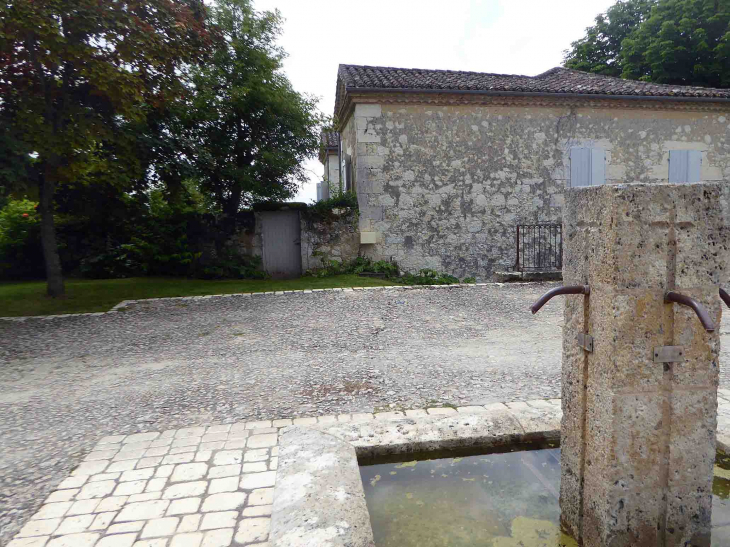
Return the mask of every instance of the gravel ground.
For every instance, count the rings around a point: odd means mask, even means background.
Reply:
[[[562,296],[533,317],[527,306],[555,284],[522,284],[409,290],[376,290],[158,301],[138,304],[125,311],[100,317],[75,317],[20,323],[0,321],[0,545],[5,545],[49,493],[74,468],[100,437],[262,418],[266,419],[370,411],[386,408],[418,408],[443,404],[465,405],[560,396]]]

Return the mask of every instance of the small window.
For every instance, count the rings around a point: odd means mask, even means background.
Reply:
[[[576,187],[596,186],[605,184],[605,151],[601,149],[581,147],[573,147],[571,151],[570,161],[571,165],[571,174],[570,187]]]
[[[669,175],[668,179],[670,183],[686,183],[699,182],[701,169],[702,152],[695,150],[671,150],[669,154]]]

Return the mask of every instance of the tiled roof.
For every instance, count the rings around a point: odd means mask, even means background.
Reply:
[[[321,134],[321,139],[322,145],[326,148],[338,148],[340,136],[339,132],[333,131],[323,131]]]
[[[542,94],[563,93],[593,95],[611,95],[653,97],[674,97],[730,99],[730,89],[724,89],[658,84],[617,78],[557,67],[536,76],[511,75],[443,70],[430,70],[350,65],[340,64],[338,72],[338,92],[336,112],[344,99],[344,92],[369,89],[469,91],[500,92],[529,92]]]

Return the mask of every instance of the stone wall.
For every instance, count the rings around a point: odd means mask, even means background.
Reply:
[[[351,155],[360,210],[360,230],[378,232],[377,244],[362,247],[365,254],[376,260],[394,258],[407,271],[431,268],[461,277],[489,278],[494,271],[507,270],[515,263],[515,224],[541,222],[562,223],[563,193],[570,178],[570,149],[575,146],[599,147],[606,151],[606,180],[608,184],[624,182],[667,182],[669,150],[679,149],[702,150],[702,181],[721,181],[730,175],[730,143],[727,139],[730,116],[717,112],[653,109],[563,106],[489,105],[385,104],[357,104],[342,128],[343,151]]]
[[[347,209],[334,209],[331,214],[325,215],[316,214],[311,212],[301,212],[301,240],[302,270],[305,271],[320,268],[324,265],[323,260],[333,260],[341,262],[350,262],[358,256],[360,247],[359,240],[360,236],[357,230],[357,212]]]

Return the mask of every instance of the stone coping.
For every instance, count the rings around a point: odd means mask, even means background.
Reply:
[[[359,457],[478,445],[495,446],[523,441],[558,439],[561,413],[560,398],[448,408],[444,407],[375,413],[361,413],[302,418],[255,421],[103,437],[86,457],[44,502],[7,547],[197,547],[325,545],[372,546],[372,535],[357,462]],[[718,390],[718,448],[730,452],[730,389]]]
[[[114,306],[111,310],[104,312],[97,312],[31,316],[0,317],[0,320],[19,322],[24,322],[28,320],[50,320],[71,317],[98,317],[116,313],[135,304],[148,302],[163,301],[181,301],[202,300],[216,298],[275,296],[294,294],[309,294],[323,292],[348,292],[357,291],[382,290],[449,289],[482,286],[503,286],[505,283],[495,282],[493,283],[463,283],[443,285],[414,285],[410,286],[404,285],[363,287],[309,289],[297,290],[220,294],[197,296],[152,298],[133,300],[125,300]]]

